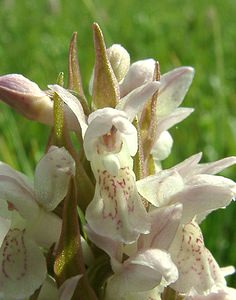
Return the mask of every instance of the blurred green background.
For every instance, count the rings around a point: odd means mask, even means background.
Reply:
[[[67,74],[67,63],[68,45],[73,31],[77,31],[79,38],[79,57],[84,84],[87,87],[94,61],[91,25],[94,21],[99,23],[105,36],[107,46],[119,42],[129,51],[132,61],[152,57],[160,62],[162,73],[180,65],[189,65],[195,68],[196,74],[191,88],[184,102],[184,106],[195,107],[195,113],[171,131],[175,139],[172,155],[164,165],[170,166],[199,151],[203,151],[203,161],[210,161],[236,154],[236,46],[236,0],[167,0],[163,1],[153,0],[142,1],[136,0],[105,1],[93,0],[60,0],[43,0],[39,1],[23,0],[0,0],[0,75],[11,73],[20,73],[38,83],[42,89],[46,89],[47,84],[54,83],[60,70]],[[43,152],[49,131],[48,127],[26,120],[1,103],[0,108],[0,159],[31,176],[35,165]],[[205,243],[222,266],[232,264],[236,265],[236,237],[235,228],[236,206],[233,202],[229,208],[211,214],[202,225],[205,237]],[[222,173],[235,180],[236,176],[235,166]],[[232,276],[229,280],[232,286],[236,287],[236,278]]]

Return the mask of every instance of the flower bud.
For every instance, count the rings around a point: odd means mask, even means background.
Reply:
[[[131,91],[140,86],[148,82],[154,81],[153,80],[156,62],[152,59],[144,59],[146,60],[141,60],[136,62],[131,65],[129,69],[120,86],[120,91],[121,97],[125,96],[126,95]]]
[[[0,99],[7,103],[8,105],[12,107],[18,112],[30,119],[36,120],[46,124],[52,124],[53,120],[53,103],[47,95],[39,88],[37,84],[31,81],[23,76],[19,74],[7,74],[9,75],[0,76]]]
[[[109,48],[107,50],[107,54],[111,65],[115,75],[119,83],[122,79],[123,79],[128,71],[130,64],[130,58],[129,54],[125,48],[118,44],[114,44]]]

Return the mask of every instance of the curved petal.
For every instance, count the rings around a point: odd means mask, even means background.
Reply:
[[[156,137],[154,138],[158,139],[162,132],[169,129],[176,124],[182,121],[190,115],[194,110],[195,109],[189,108],[177,108],[176,110],[166,116],[157,120],[158,124],[157,126]]]
[[[138,250],[151,248],[167,250],[171,244],[174,238],[176,233],[179,226],[182,215],[182,204],[176,204],[174,205],[155,209],[149,213],[151,221],[151,228],[150,233],[145,235],[141,235],[138,241]]]
[[[198,163],[201,160],[202,154],[201,152],[191,156],[173,167],[172,169],[176,170],[181,176],[181,177],[186,178],[190,177],[195,169]]]
[[[183,211],[182,222],[186,223],[191,221],[193,217],[197,216],[198,214],[205,213],[209,214],[210,212],[219,208],[223,208],[230,203],[234,196],[233,192],[227,187],[207,184],[204,185],[188,186],[181,191],[174,195],[170,197],[170,203],[176,203],[178,202],[183,204]]]
[[[53,106],[52,102],[48,96],[39,88],[37,84],[31,81],[23,76],[19,74],[7,74],[9,75],[0,76],[0,99],[4,101],[9,105],[26,117],[30,119],[36,120],[45,124],[52,125],[53,123]]]
[[[236,164],[236,156],[231,156],[233,157],[228,157],[214,162],[208,163],[199,164],[196,168],[194,173],[197,174],[203,173],[206,174],[212,174],[212,175],[216,174],[233,165]]]
[[[59,297],[59,292],[55,280],[48,276],[46,280],[44,282],[40,290],[37,300],[60,300]]]
[[[155,143],[151,151],[151,153],[155,163],[165,159],[170,155],[173,143],[173,141],[172,137],[168,131],[163,131],[158,138]],[[159,169],[157,168],[156,168],[157,170]]]
[[[121,99],[120,100],[116,106],[117,109],[124,111],[127,115],[130,121],[132,122],[135,117],[143,108],[147,100],[149,100],[152,96],[158,89],[160,85],[161,84],[157,81],[152,81],[150,82],[145,84],[131,91],[128,95]]]
[[[69,300],[71,299],[73,295],[80,278],[84,275],[76,275],[66,280],[60,288],[59,291],[59,300]]]
[[[138,181],[136,183],[137,188],[139,193],[146,199],[155,206],[158,207],[167,205],[170,201],[169,198],[177,193],[183,189],[184,185],[183,181],[180,175],[176,172],[170,169],[171,170],[167,170],[161,171],[155,175],[149,176]]]
[[[99,181],[101,185],[97,184],[94,198],[87,208],[86,211],[86,220],[93,231],[100,235],[119,241],[126,243],[131,243],[137,240],[141,232],[142,233],[148,233],[150,226],[147,213],[139,196],[135,188],[135,182],[131,171],[127,168],[121,168],[118,176],[111,176],[110,173],[105,170],[99,173]]]
[[[49,212],[48,212],[43,209],[41,207],[38,215],[35,219],[31,221],[26,223],[26,227],[27,233],[37,244],[44,248],[49,249],[52,245],[53,243],[57,243],[59,239],[61,231],[62,221],[56,214]]]
[[[75,175],[75,164],[73,159],[69,153],[65,148],[60,148],[53,146],[51,146],[47,154],[40,160],[36,168],[35,173],[35,192],[37,201],[48,211],[52,210],[63,200],[67,193],[68,186],[70,178]]]
[[[79,100],[67,90],[62,87],[58,85],[49,85],[48,87],[60,97],[64,102],[67,106],[67,107],[65,106],[65,109],[67,124],[69,128],[74,130],[78,130],[78,123],[81,129],[82,133],[82,136],[84,136],[87,126],[86,117],[84,113],[83,108]],[[75,116],[78,122],[76,122],[75,118]],[[68,107],[69,107],[69,111],[67,108]],[[70,111],[71,109],[72,113]]]
[[[182,102],[192,82],[194,74],[194,69],[190,67],[179,67],[161,76],[160,83],[161,83],[160,88],[158,95],[157,108],[157,116],[160,117],[169,114],[175,110]]]
[[[3,241],[11,227],[11,223],[12,215],[10,211],[8,210],[8,206],[6,202],[1,200],[0,203],[0,248],[3,242]]]
[[[105,109],[100,109],[91,114],[88,119],[89,125],[84,138],[84,148],[87,159],[91,161],[94,154],[102,154],[103,152],[108,153],[108,152],[115,153],[119,152],[123,141],[122,138],[128,141],[127,145],[132,155],[136,153],[137,149],[137,132],[135,128],[132,124],[128,119],[125,113],[116,109],[108,108],[103,108]],[[111,142],[107,142],[107,144],[101,142],[100,138],[107,133],[107,139],[111,139]],[[110,134],[113,125],[117,131]],[[134,145],[133,142],[136,142]]]
[[[87,234],[90,240],[98,247],[107,253],[112,260],[119,262],[121,262],[121,258],[122,250],[121,252],[122,247],[122,243],[111,238],[110,238],[96,234],[88,225],[85,228]]]
[[[176,291],[183,293],[189,293],[193,287],[197,293],[202,294],[212,288],[216,284],[221,284],[225,285],[225,280],[221,271],[221,270],[211,254],[205,247],[202,234],[200,228],[195,222],[191,222],[182,228],[180,228],[172,245],[169,251],[173,260],[177,267],[179,272],[179,278],[172,286]]]
[[[32,185],[26,176],[16,171],[4,163],[0,163],[0,189],[1,199],[5,200],[11,205],[12,209],[16,209],[24,218],[30,219],[34,219],[38,212],[39,208],[37,203],[35,199],[34,191]]]
[[[153,80],[154,73],[156,61],[152,59],[144,59],[146,60],[141,60],[133,63],[130,67],[126,75],[120,85],[120,93],[121,97],[125,96],[126,95],[133,90],[148,82],[154,81]]]
[[[123,269],[118,273],[114,274],[111,278],[108,283],[110,289],[117,295],[117,299],[122,299],[123,296],[128,293],[139,292],[143,292],[148,291],[154,288],[161,283],[166,286],[171,283],[175,281],[178,277],[178,271],[176,267],[172,261],[169,254],[164,251],[157,249],[151,249],[139,253],[135,256],[125,261],[123,265]]]
[[[24,299],[29,297],[45,280],[47,271],[45,258],[37,245],[25,235],[25,230],[11,229],[6,237],[0,250],[0,281],[1,283],[0,290],[6,298]]]

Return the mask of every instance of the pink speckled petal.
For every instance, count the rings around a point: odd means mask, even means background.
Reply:
[[[211,288],[216,284],[225,284],[225,280],[221,271],[217,263],[211,254],[208,249],[205,248],[203,237],[201,231],[199,227],[195,222],[192,222],[179,229],[175,239],[169,250],[172,258],[178,269],[179,273],[179,278],[172,286],[176,291],[183,293],[189,293],[193,287],[197,293],[201,294]]]
[[[32,240],[27,237],[25,230],[15,229],[11,229],[5,238],[1,248],[0,249],[0,279],[1,285],[0,290],[4,295],[6,299],[10,298],[17,299],[23,299],[27,298],[37,289],[38,289],[45,279],[47,271],[46,266],[46,262],[42,252],[36,244]]]

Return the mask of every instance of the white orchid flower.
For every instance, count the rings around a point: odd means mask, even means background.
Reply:
[[[183,210],[182,223],[186,224],[196,217],[198,222],[199,222],[208,214],[212,211],[227,206],[236,195],[236,183],[233,181],[221,176],[213,175],[236,163],[236,157],[230,157],[214,162],[206,164],[199,164],[201,157],[201,153],[192,156],[176,166],[166,170],[161,171],[155,175],[149,176],[137,182],[137,186],[139,193],[156,207],[166,206],[175,203],[183,203]]]
[[[118,104],[116,109],[110,108],[106,108],[100,109],[92,113],[86,120],[81,106],[74,96],[60,86],[49,86],[71,109],[74,112],[82,131],[82,135],[84,138],[84,148],[87,159],[91,162],[91,166],[96,180],[96,186],[94,198],[87,208],[86,213],[86,217],[87,221],[94,231],[101,235],[114,238],[125,243],[130,243],[135,241],[141,233],[149,233],[149,224],[146,210],[137,191],[135,183],[136,179],[133,170],[133,164],[132,157],[137,153],[137,133],[135,128],[131,123],[135,117],[153,93],[159,88],[159,82],[151,82],[138,88],[124,98],[120,100],[122,107]]]
[[[1,228],[0,233],[0,291],[5,298],[20,299],[24,299],[32,294],[43,282],[47,274],[46,262],[42,251],[39,247],[49,248],[52,244],[57,242],[60,234],[61,226],[61,219],[51,212],[63,199],[66,195],[69,181],[74,174],[75,170],[74,161],[68,152],[63,148],[58,148],[53,146],[37,165],[35,173],[34,184],[24,175],[14,170],[4,163],[0,163],[0,187],[1,199],[0,204],[1,208],[0,219]]]
[[[155,171],[158,172],[161,168],[160,161],[165,159],[170,154],[173,142],[172,138],[166,131],[189,116],[193,112],[193,108],[178,108],[181,104],[192,82],[194,74],[194,69],[190,67],[179,67],[160,76],[160,87],[158,93],[158,97],[156,109],[157,123],[157,129],[155,139],[155,143],[151,152],[155,163]],[[133,63],[130,67],[126,75],[120,84],[120,92],[121,96],[124,96],[133,90],[142,85],[153,81],[156,61],[152,59],[145,59]]]
[[[178,271],[176,267],[173,263],[169,254],[168,250],[174,238],[180,222],[182,211],[182,205],[178,204],[165,208],[160,208],[150,213],[151,227],[149,234],[141,234],[136,244],[124,245],[120,242],[114,239],[101,236],[96,233],[88,226],[86,230],[90,240],[110,256],[112,269],[114,273],[107,282],[105,300],[122,299],[126,300],[133,299],[152,299],[159,300],[164,287],[177,280],[178,276]],[[128,258],[123,261],[123,254]]]
[[[155,175],[143,179],[136,183],[140,194],[157,207],[161,207],[171,205],[175,203],[182,203],[183,207],[183,212],[181,222],[182,223],[169,250],[174,262],[177,266],[179,271],[179,279],[171,286],[181,293],[188,293],[193,288],[201,294],[216,285],[225,285],[224,275],[209,251],[205,247],[200,229],[197,224],[208,214],[213,210],[227,206],[236,195],[236,185],[233,181],[220,176],[211,175],[219,172],[236,163],[236,157],[230,157],[212,163],[204,164],[199,164],[201,154],[197,154],[168,170],[162,171]]]

